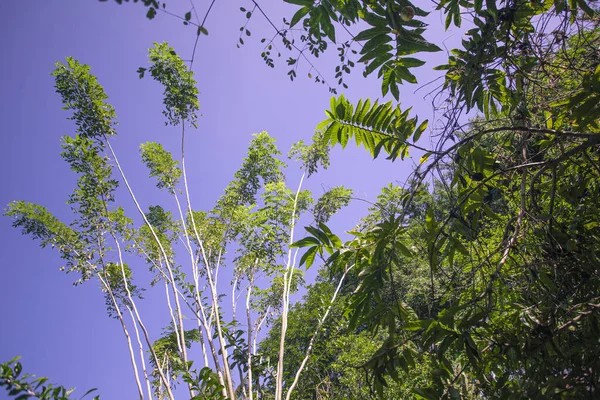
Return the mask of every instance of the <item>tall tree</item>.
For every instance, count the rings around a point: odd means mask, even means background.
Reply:
[[[66,261],[66,271],[80,273],[78,284],[96,278],[105,296],[109,315],[119,320],[128,346],[134,378],[140,398],[174,398],[176,385],[182,380],[186,383],[190,398],[254,398],[256,385],[264,379],[259,372],[275,374],[273,370],[256,367],[257,334],[276,316],[286,319],[292,295],[303,282],[296,260],[297,251],[289,246],[294,240],[294,228],[301,215],[311,216],[311,193],[302,189],[302,180],[295,191],[287,187],[283,170],[286,165],[273,139],[265,131],[254,135],[241,166],[213,209],[206,211],[193,210],[185,166],[185,133],[196,126],[198,108],[197,88],[191,71],[167,43],[154,45],[149,51],[150,68],[138,72],[147,73],[164,87],[163,99],[166,124],[180,127],[181,154],[178,161],[159,143],[145,143],[140,146],[142,160],[159,189],[166,191],[173,199],[172,206],[151,205],[144,211],[110,141],[117,134],[115,110],[106,101],[108,97],[88,66],[70,57],[65,63],[57,63],[53,73],[57,90],[76,125],[77,135],[63,137],[63,157],[80,178],[69,202],[75,219],[68,225],[60,221],[42,206],[22,201],[10,203],[6,213],[23,232],[40,241],[42,246],[55,246]],[[161,337],[147,329],[138,306],[144,289],[134,284],[134,274],[143,274],[143,263],[149,265],[153,288],[164,289],[169,314],[164,317],[166,327]],[[315,173],[320,165],[328,163],[321,144],[296,145],[293,152],[308,175]],[[317,201],[320,218],[328,218],[348,202],[327,194]],[[127,217],[123,206],[117,204],[116,189],[123,182],[138,216]],[[282,324],[280,339],[282,345],[277,368],[283,366],[286,324]],[[8,364],[1,384],[10,388],[15,385]],[[244,324],[238,320],[238,299],[244,297]],[[191,352],[193,343],[198,343],[201,357],[194,357]],[[229,286],[218,283],[219,279],[231,279]],[[273,390],[281,395],[283,384]],[[113,175],[115,165],[120,177]],[[56,393],[66,397],[59,387]]]
[[[598,300],[596,220],[595,206],[599,138],[597,81],[600,77],[596,12],[585,2],[535,2],[464,3],[477,27],[469,30],[463,49],[453,50],[448,63],[438,68],[447,71],[442,94],[447,96],[447,108],[435,147],[424,150],[400,208],[380,217],[375,229],[355,233],[355,238],[334,250],[328,263],[335,273],[353,261],[360,284],[349,300],[350,330],[363,325],[375,332],[385,328],[388,333],[385,341],[366,366],[375,376],[374,386],[381,395],[390,378],[401,380],[410,370],[410,359],[425,354],[434,364],[429,385],[414,391],[418,397],[435,399],[465,397],[474,390],[484,396],[505,398],[568,397],[595,398],[599,389],[596,336]],[[355,106],[342,96],[333,99],[327,118],[320,126],[328,143],[346,145],[352,136],[376,158],[383,150],[392,162],[413,152],[422,131],[398,106],[361,101]],[[406,304],[401,285],[394,285],[395,274],[410,260],[420,256],[413,245],[427,254],[430,272],[428,308],[420,311]],[[437,212],[435,202],[430,202],[420,231],[410,229],[410,214],[420,189],[429,179],[447,192],[444,213]],[[442,2],[449,23],[460,23],[458,3]],[[477,111],[480,117],[464,122],[461,114]],[[385,294],[386,281],[394,288],[391,299]],[[321,251],[325,245],[322,241],[308,250]]]

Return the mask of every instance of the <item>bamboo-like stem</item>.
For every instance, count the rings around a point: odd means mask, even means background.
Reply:
[[[353,264],[350,268],[345,269],[344,273],[340,279],[326,311],[320,320],[309,342],[309,345],[306,351],[305,356],[299,368],[296,373],[292,384],[288,390],[286,396],[286,400],[290,400],[291,395],[297,384],[299,380],[301,374],[311,354],[315,341],[322,326],[327,318],[348,273],[354,266]]]
[[[166,272],[162,270],[162,267],[149,257],[149,256],[139,245],[135,239],[133,240],[137,247],[147,258],[160,273],[166,282],[171,283],[168,276]],[[199,319],[200,317],[197,311],[190,305],[185,296],[175,285],[175,287],[171,286],[174,290],[174,295],[178,295],[180,298],[186,305],[193,314]]]
[[[182,357],[187,369],[187,360],[188,362],[187,354],[183,321],[180,302],[178,296],[174,296],[175,300],[176,310],[176,314],[178,321],[178,327],[176,324],[175,328],[176,336],[179,330],[179,334],[181,342],[180,344]],[[171,285],[175,288],[175,283],[173,271],[168,262],[165,258],[165,265],[169,274]],[[190,395],[194,398],[194,394],[190,384],[188,384],[190,391]]]
[[[214,283],[213,285],[216,289],[218,286],[218,280],[222,257],[222,249],[219,249],[219,253],[217,259],[216,265],[214,269],[213,279]],[[211,313],[209,317],[209,321],[212,326],[213,317],[214,318],[215,317],[215,313],[214,309],[211,309]],[[209,258],[213,250],[209,249]]]
[[[286,300],[289,307],[289,301],[291,289],[291,285],[293,280],[293,276],[295,268],[294,266],[296,263],[296,259],[299,252],[299,248],[295,248],[294,255],[292,259],[292,265],[289,272],[288,282],[286,290]]]
[[[292,250],[291,245],[293,242],[296,217],[296,212],[298,200],[305,174],[304,172],[301,177],[299,185],[295,195],[292,213],[290,223],[290,233],[288,253],[286,269],[284,273],[284,277],[282,301],[282,319],[280,339],[279,353],[276,378],[275,396],[275,400],[282,400],[283,388],[283,365],[285,349],[285,339],[287,328],[287,319],[289,310],[288,277],[291,278],[290,272],[293,268],[292,261]]]
[[[137,365],[130,335],[127,328],[117,302],[107,281],[103,279],[99,271],[96,270],[96,275],[107,291],[115,308],[117,315],[122,327],[124,334],[126,338],[130,357],[132,364],[137,388],[139,393],[140,399],[144,399],[143,391],[139,376]],[[95,266],[92,268],[96,269]],[[88,264],[93,265],[89,263],[89,261]]]
[[[256,350],[258,333],[260,332],[262,324],[263,324],[267,317],[271,306],[267,306],[267,308],[265,312],[259,321],[256,328],[254,335],[253,342],[253,347],[252,345],[254,355],[256,354]]]
[[[192,210],[186,171],[185,164],[185,124],[182,123],[181,158],[183,177],[187,204],[190,215],[195,236],[201,249],[212,299],[213,306],[213,310],[216,314],[215,323],[221,351],[225,378],[226,382],[226,388],[230,398],[235,400],[235,392],[233,386],[232,378],[228,360],[228,354],[227,349],[223,335],[220,318],[218,298],[215,284],[213,280],[205,250],[197,228]]]
[[[232,316],[234,320],[236,320],[237,308],[237,303],[235,293],[237,286],[238,281],[239,279],[239,275],[236,275],[232,284],[231,296],[232,310]]]
[[[214,286],[217,287],[218,287],[218,282],[219,272],[221,265],[222,248],[219,251],[219,254],[217,258],[217,262],[215,267],[213,276],[214,278]]]
[[[167,254],[163,246],[154,229],[148,220],[139,203],[136,198],[134,193],[119,162],[115,152],[110,143],[106,135],[104,138],[106,144],[109,149],[115,163],[134,203],[139,213],[148,227],[162,254],[165,260],[165,264],[169,270],[170,268]],[[179,301],[177,296],[175,296],[177,308],[180,310]],[[171,273],[171,284],[175,287],[175,283],[172,277],[172,270]],[[173,397],[170,388],[167,388],[171,398]],[[141,326],[143,331],[145,331],[145,327]],[[151,344],[149,344],[151,351],[152,349]],[[161,377],[164,377],[161,370]],[[147,336],[147,332],[143,333]],[[148,337],[146,341],[150,341]],[[182,343],[186,343],[183,339]],[[136,310],[134,306],[134,311]],[[186,363],[187,359],[185,359]]]
[[[130,291],[127,279],[125,272],[124,263],[122,258],[122,254],[119,242],[113,231],[111,231],[111,234],[117,247],[118,256],[121,269],[122,277],[127,296],[130,302],[136,318],[137,322],[142,330],[145,338],[146,343],[150,350],[154,360],[157,366],[159,365],[158,358],[150,340],[147,329],[143,323],[134,301]],[[158,370],[162,380],[167,385],[167,380],[163,373],[160,367]],[[167,393],[170,399],[174,400],[174,397],[170,387],[167,386]]]
[[[252,369],[252,350],[251,346],[252,340],[252,325],[250,307],[251,292],[252,292],[254,281],[254,270],[248,287],[245,304],[246,309],[247,325],[247,366],[248,396],[248,400],[253,400],[253,385],[252,378],[253,380]]]
[[[169,283],[166,279],[165,282],[165,291],[166,299],[171,319],[172,322],[174,327],[174,330],[177,331],[177,324],[171,303],[170,298],[169,287]],[[178,350],[181,354],[181,350],[182,344],[179,335],[176,332],[176,336],[175,334]]]
[[[219,377],[220,382],[224,387],[224,382],[219,360],[214,344],[212,337],[212,331],[210,322],[207,318],[205,309],[198,291],[198,276],[196,275],[194,279],[196,291],[197,301],[197,307],[199,308],[202,319],[198,319],[199,323],[201,323],[204,328],[206,332],[206,340],[209,344],[217,373]],[[202,349],[204,360],[205,366],[208,367],[208,360],[206,351],[205,347],[205,343],[201,331],[201,339]]]
[[[102,276],[96,265],[92,264],[86,257],[86,262],[88,265],[95,273],[102,285],[106,290],[110,297],[116,312],[119,321],[123,330],[124,335],[126,339],[135,380],[139,395],[141,400],[144,399],[143,391],[141,383],[139,379],[139,374],[130,335],[115,297],[109,284]],[[82,254],[78,250],[73,247],[69,248],[77,257],[82,258]]]
[[[200,311],[202,318],[199,318],[197,312],[196,313],[198,324],[204,326],[211,351],[221,386],[225,386],[217,352],[212,341],[212,335],[210,329],[210,322],[208,324],[199,289],[199,274],[197,266],[198,261],[194,259],[192,252],[189,252],[192,271],[192,275],[194,280],[194,294],[196,298],[197,305],[196,309]],[[192,247],[188,232],[188,227],[183,214],[183,210],[180,201],[173,189],[173,192],[182,223],[187,246],[191,251]],[[204,340],[204,336],[200,327],[199,331],[205,368],[208,366],[208,360]],[[192,212],[190,208],[189,212],[192,217]]]
[[[143,349],[143,345],[140,338],[139,331],[137,327],[133,313],[130,307],[126,305],[126,308],[128,311],[133,324],[136,337],[138,343],[141,363],[146,385],[149,400],[152,399],[152,393],[149,379],[145,363],[145,359]]]

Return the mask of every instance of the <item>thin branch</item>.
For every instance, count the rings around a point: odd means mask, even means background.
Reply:
[[[140,337],[138,328],[132,311],[130,307],[126,305],[125,306],[129,313],[133,324],[139,348],[140,357],[141,363],[146,385],[148,395],[148,399],[152,399],[152,393],[149,379],[145,363],[145,358],[143,350],[143,346]]]
[[[292,384],[289,389],[286,396],[286,400],[290,400],[291,395],[297,384],[299,380],[301,374],[310,356],[316,339],[322,327],[328,316],[340,290],[347,275],[347,273],[356,265],[353,265],[345,269],[344,273],[340,279],[335,291],[330,301],[330,303],[326,311],[320,320],[311,338],[303,360],[300,366],[297,371]]]
[[[285,349],[285,339],[287,328],[287,319],[289,307],[288,278],[291,281],[292,274],[289,272],[293,270],[292,251],[292,245],[294,237],[294,233],[298,200],[305,174],[303,173],[300,180],[298,188],[296,192],[290,222],[290,235],[288,251],[287,264],[284,274],[283,291],[282,301],[283,303],[281,332],[280,337],[279,353],[276,378],[275,400],[282,400],[283,390],[283,365]]]

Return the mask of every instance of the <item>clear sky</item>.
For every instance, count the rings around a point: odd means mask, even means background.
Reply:
[[[161,12],[154,21],[148,21],[140,4],[117,5],[114,1],[102,3],[97,0],[5,0],[0,3],[0,34],[3,39],[0,98],[2,127],[0,138],[0,207],[19,199],[41,204],[67,222],[71,214],[65,202],[76,180],[60,157],[60,136],[74,133],[74,124],[67,120],[50,75],[55,61],[72,56],[89,65],[107,92],[119,118],[118,137],[113,144],[144,208],[164,199],[148,178],[139,156],[139,143],[156,140],[178,154],[177,132],[163,125],[161,88],[149,79],[138,80],[136,69],[146,65],[147,48],[154,42],[168,41],[185,59],[190,57],[196,30]],[[260,58],[261,38],[274,36],[271,26],[257,13],[249,23],[253,35],[241,49],[236,48],[240,27],[246,20],[239,7],[251,8],[251,1],[217,0],[206,25],[210,35],[201,37],[194,66],[200,92],[201,116],[198,131],[188,135],[187,162],[194,209],[210,209],[240,164],[251,134],[265,130],[277,139],[280,148],[285,155],[291,144],[301,139],[308,140],[328,107],[330,95],[324,86],[315,84],[307,77],[309,67],[301,63],[297,81],[289,82],[285,60],[290,54],[283,54],[272,70]],[[107,318],[104,301],[95,281],[76,288],[71,286],[76,277],[58,272],[62,262],[52,249],[39,249],[38,244],[11,227],[9,218],[0,217],[0,362],[21,354],[25,370],[69,387],[77,387],[80,395],[95,386],[104,399],[135,399],[136,390],[132,380],[126,347],[118,321]],[[308,186],[318,196],[327,187],[343,184],[355,190],[355,195],[372,201],[381,187],[392,181],[403,182],[411,168],[411,161],[392,164],[383,159],[372,161],[366,152],[350,147],[345,151],[333,151],[331,169],[310,179]],[[376,78],[364,79],[358,68],[348,81],[350,88],[344,92],[351,100],[379,95],[380,86]],[[433,117],[429,99],[422,99],[429,87],[414,93],[418,86],[400,88],[403,107],[412,106],[422,119]],[[157,334],[165,324],[164,311],[149,298],[140,309],[152,333]],[[425,36],[452,49],[460,35],[442,31],[438,16],[429,19],[435,27]],[[290,17],[296,7],[274,0],[264,0],[263,8],[278,26],[283,15]],[[356,205],[334,222],[336,230],[351,229],[364,210],[364,205]],[[335,49],[330,56],[315,63],[328,80],[334,81]],[[444,54],[433,55],[419,76],[421,84],[437,76],[426,73],[431,66],[443,63]],[[189,10],[189,0],[170,0],[168,9],[181,15]],[[292,167],[288,169],[289,185],[295,187],[300,172]],[[208,6],[209,0],[194,0],[201,16]],[[135,212],[125,193],[120,198],[129,213]]]

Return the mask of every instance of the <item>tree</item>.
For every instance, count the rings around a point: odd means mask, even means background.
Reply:
[[[256,359],[257,335],[276,314],[286,319],[292,295],[303,281],[295,262],[297,252],[290,247],[294,237],[294,228],[301,215],[317,214],[323,222],[349,201],[328,194],[317,200],[317,210],[311,210],[311,193],[302,189],[302,180],[295,191],[287,187],[283,170],[285,166],[273,139],[265,132],[257,133],[250,143],[247,156],[213,209],[205,212],[192,209],[185,166],[185,130],[195,128],[198,109],[197,88],[191,71],[168,44],[162,42],[149,49],[150,68],[138,72],[147,73],[164,87],[164,114],[168,124],[181,127],[181,157],[177,161],[160,143],[143,143],[140,148],[142,160],[159,187],[174,198],[174,214],[158,204],[143,210],[109,140],[117,134],[114,108],[106,102],[108,97],[88,66],[72,58],[57,64],[53,73],[57,90],[76,125],[77,135],[63,137],[62,156],[78,176],[77,186],[68,201],[74,213],[74,220],[69,224],[61,222],[42,206],[22,201],[11,202],[6,212],[16,226],[42,244],[57,248],[66,263],[65,271],[79,274],[78,285],[95,278],[105,296],[108,314],[119,321],[128,346],[134,377],[140,398],[173,398],[176,384],[184,380],[191,398],[254,398],[255,388],[264,378],[258,371],[277,375],[271,366],[262,367]],[[137,306],[147,288],[136,287],[134,274],[142,274],[137,258],[146,263],[153,277],[152,286],[164,287],[169,313],[163,335],[156,340],[147,328]],[[310,146],[296,145],[294,152],[310,176],[327,160],[318,143]],[[116,201],[116,188],[124,183],[138,213],[139,226]],[[223,293],[217,283],[226,265],[231,268],[229,290]],[[188,351],[194,343],[198,343],[203,358],[195,363]],[[283,364],[286,323],[282,323],[281,346],[277,368]],[[238,320],[238,299],[243,295],[244,323]],[[1,383],[9,389],[16,384],[9,373]],[[230,293],[231,310],[224,308],[224,295]],[[280,383],[274,390],[282,396],[284,386]],[[343,188],[335,188],[337,194],[351,193]],[[67,396],[59,387],[54,395]],[[116,165],[120,179],[112,174]],[[201,370],[193,369],[200,362]]]

